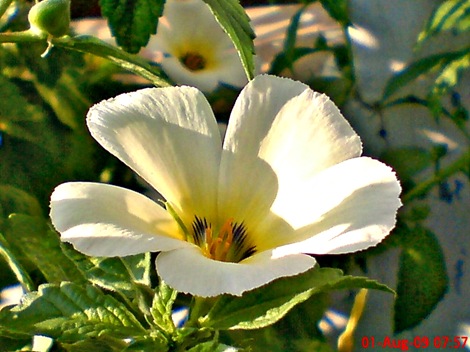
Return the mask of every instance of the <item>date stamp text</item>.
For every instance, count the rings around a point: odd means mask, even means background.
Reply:
[[[411,347],[415,349],[425,349],[429,348],[430,350],[443,349],[464,349],[467,345],[468,336],[437,336],[433,337],[421,336],[417,336],[412,339],[407,339],[401,338],[401,339],[389,337],[387,336],[382,339],[377,339],[373,336],[363,336],[361,340],[361,346],[365,349],[375,349],[386,348],[397,349],[403,351],[407,351]]]

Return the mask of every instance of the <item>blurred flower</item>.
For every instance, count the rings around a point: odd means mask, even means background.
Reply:
[[[159,24],[157,33],[149,44],[152,48],[163,52],[164,56],[161,63],[163,69],[172,80],[179,84],[194,86],[205,92],[210,92],[217,88],[221,83],[238,88],[242,87],[248,82],[240,59],[231,40],[216,21],[208,6],[201,0],[168,0],[165,5],[163,16]]]
[[[166,209],[142,195],[119,187],[95,183],[76,182],[59,185],[51,196],[51,218],[63,241],[70,242],[81,252],[96,256],[123,256],[159,250],[156,266],[160,277],[174,289],[200,296],[213,296],[225,293],[238,295],[281,277],[296,275],[314,266],[316,261],[308,254],[345,253],[364,249],[379,243],[394,226],[399,200],[400,186],[392,170],[381,162],[361,156],[361,141],[334,104],[324,95],[314,92],[302,83],[266,75],[257,77],[243,89],[234,106],[223,144],[210,106],[202,93],[190,87],[152,88],[121,95],[92,107],[87,118],[88,126],[94,138],[106,149],[130,167],[166,198]]]

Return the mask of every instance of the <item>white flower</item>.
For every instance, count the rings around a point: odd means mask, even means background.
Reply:
[[[248,82],[239,56],[231,40],[216,21],[208,6],[202,0],[168,0],[165,5],[163,16],[159,24],[156,35],[152,39],[148,46],[165,53],[161,63],[163,69],[172,80],[179,84],[184,84],[194,86],[205,92],[210,92],[217,88],[221,83],[238,88],[242,87]]]
[[[87,122],[92,135],[102,146],[129,166],[165,197],[168,210],[142,195],[129,190],[105,184],[78,182],[61,184],[51,196],[51,218],[63,241],[71,242],[80,252],[96,256],[123,256],[152,251],[160,251],[156,265],[160,277],[174,289],[200,296],[213,296],[225,293],[236,295],[263,285],[279,277],[296,275],[314,266],[316,261],[308,254],[345,253],[364,249],[379,243],[394,226],[396,213],[400,205],[400,186],[393,171],[381,162],[361,156],[361,141],[328,97],[312,91],[304,84],[286,79],[265,75],[256,77],[243,89],[233,109],[223,145],[214,115],[204,95],[193,87],[177,87],[144,89],[101,102],[90,109]]]

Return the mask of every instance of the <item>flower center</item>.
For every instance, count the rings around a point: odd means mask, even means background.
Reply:
[[[180,58],[181,63],[185,66],[191,71],[198,71],[203,70],[206,66],[206,59],[202,56],[199,54],[195,52],[189,52],[185,54]]]
[[[192,226],[194,242],[201,248],[205,256],[215,260],[227,262],[238,262],[250,256],[256,252],[255,247],[248,244],[247,239],[247,232],[243,223],[235,223],[233,219],[229,219],[218,229],[214,229],[210,223],[204,218],[200,218],[196,216]]]

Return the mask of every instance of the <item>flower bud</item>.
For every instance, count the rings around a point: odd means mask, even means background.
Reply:
[[[70,22],[70,0],[44,0],[34,5],[31,9],[28,15],[28,19],[31,27],[31,30],[38,34],[46,34],[55,37],[59,37],[68,34]]]

